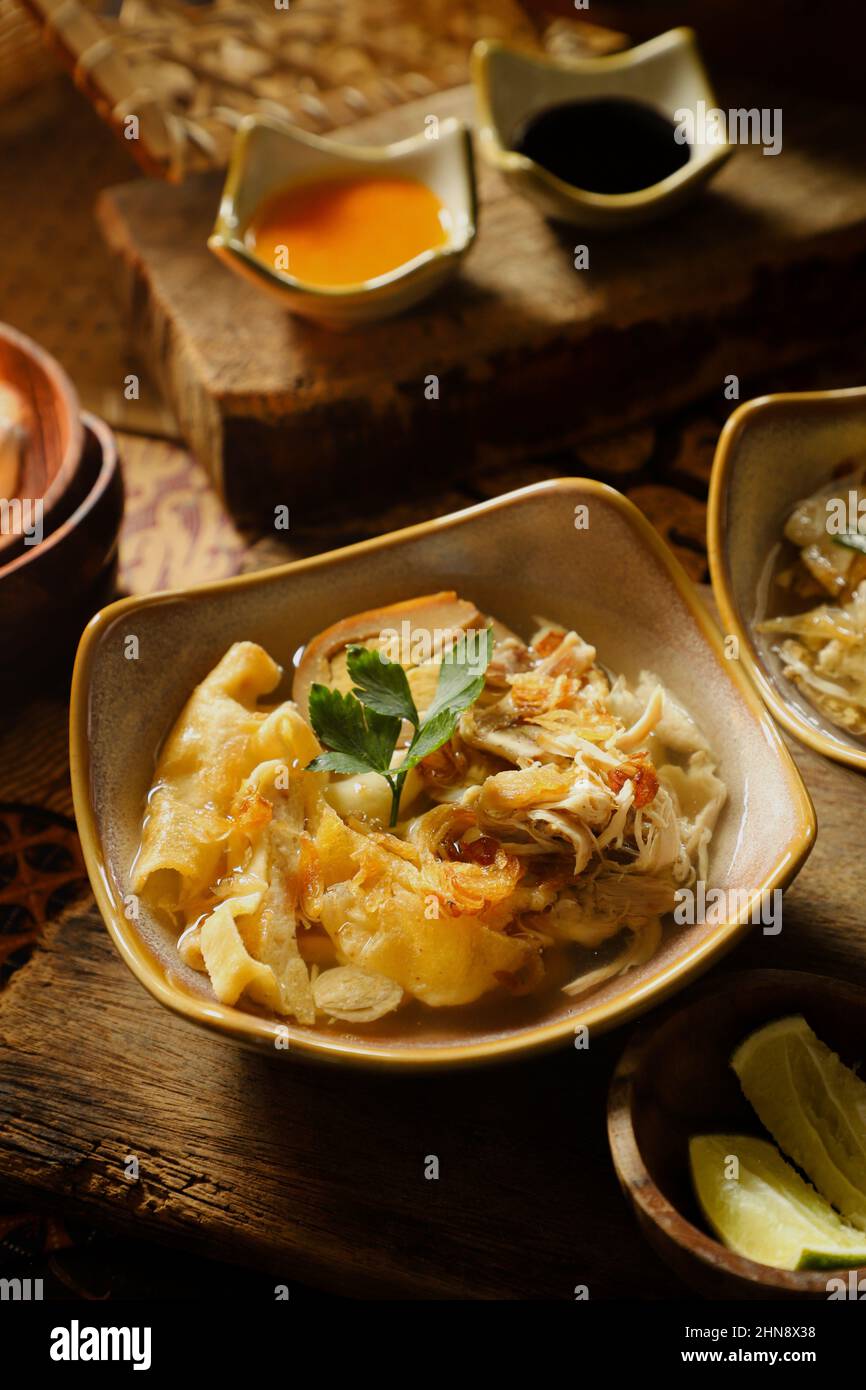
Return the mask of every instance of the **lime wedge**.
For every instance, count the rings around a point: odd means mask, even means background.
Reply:
[[[806,1173],[820,1193],[853,1224],[866,1232],[866,1085],[817,1037],[801,1015],[778,1020],[750,1035],[733,1054],[732,1063],[745,1094],[760,1119],[781,1149]]]
[[[692,1180],[699,1203],[710,1226],[728,1248],[759,1263],[782,1269],[857,1267],[866,1263],[866,1237],[845,1222],[783,1158],[774,1145],[764,1140],[746,1136],[710,1135],[691,1138],[689,1149]]]

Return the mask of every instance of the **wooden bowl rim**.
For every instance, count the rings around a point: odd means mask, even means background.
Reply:
[[[50,382],[66,414],[69,431],[69,439],[58,469],[42,496],[43,507],[46,517],[65,492],[74,477],[83,455],[85,435],[80,402],[73,383],[56,358],[25,334],[5,323],[0,323],[0,339],[10,345],[23,356],[30,359]],[[0,538],[0,552],[2,552],[2,542],[4,538]]]
[[[37,563],[84,521],[107,490],[118,467],[118,456],[115,438],[111,429],[102,419],[85,411],[81,413],[82,439],[85,440],[85,431],[92,436],[99,447],[101,455],[101,463],[93,485],[74,512],[67,518],[39,544],[28,548],[5,565],[0,565],[0,582],[17,573],[30,563]]]
[[[833,994],[857,995],[866,1013],[866,987],[831,976],[791,969],[752,969],[728,972],[701,983],[690,994],[688,1002],[666,1010],[662,1016],[639,1027],[631,1037],[613,1073],[608,1093],[607,1128],[609,1145],[617,1177],[625,1194],[647,1222],[657,1227],[685,1253],[728,1275],[781,1293],[826,1296],[829,1278],[850,1275],[852,1270],[845,1268],[808,1271],[786,1271],[739,1256],[685,1218],[662,1192],[649,1173],[637,1142],[633,1126],[634,1080],[655,1036],[675,1018],[713,995],[732,994],[737,982],[756,981],[781,984],[807,980]],[[853,1271],[858,1279],[866,1274],[866,1265]]]

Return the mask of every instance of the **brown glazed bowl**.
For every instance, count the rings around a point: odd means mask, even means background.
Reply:
[[[815,815],[802,781],[754,690],[736,664],[725,659],[718,633],[684,571],[647,520],[627,498],[594,480],[565,479],[540,484],[417,526],[286,566],[184,591],[123,600],[95,616],[82,637],[73,678],[70,745],[75,810],[90,878],[102,915],[124,960],[155,998],[192,1020],[268,1048],[287,1033],[291,1055],[358,1065],[410,1069],[463,1065],[508,1058],[567,1043],[579,1024],[602,1031],[635,1016],[701,972],[744,933],[763,892],[788,885],[811,849]],[[291,674],[294,653],[315,634],[347,614],[451,587],[528,637],[536,614],[580,630],[611,669],[633,677],[644,667],[655,671],[692,711],[717,754],[730,796],[713,840],[709,875],[720,888],[743,890],[747,905],[724,923],[670,931],[651,961],[580,998],[558,993],[513,1001],[506,1018],[473,1009],[428,1010],[408,1033],[397,1016],[350,1030],[292,1026],[216,1001],[206,977],[187,968],[177,955],[175,931],[143,902],[128,916],[124,904],[158,749],[193,688],[237,639],[257,640]],[[137,660],[124,656],[130,634],[137,638]],[[288,674],[274,696],[280,700],[291,688]]]
[[[40,544],[29,547],[0,567],[0,684],[4,691],[26,685],[32,675],[60,665],[68,656],[89,616],[109,597],[115,574],[119,533],[123,512],[123,483],[113,433],[103,421],[86,413],[82,416],[85,442],[73,490],[83,494],[74,509]]]
[[[17,497],[43,503],[42,523],[45,536],[57,523],[59,510],[81,464],[84,436],[78,397],[69,379],[56,361],[33,341],[5,324],[0,324],[0,382],[14,389],[23,402],[25,438],[20,473],[15,491]],[[19,532],[0,530],[0,565],[24,550],[24,540]]]
[[[634,1034],[614,1073],[608,1099],[608,1135],[616,1173],[646,1238],[664,1261],[688,1284],[710,1299],[828,1298],[828,1279],[848,1278],[852,1271],[783,1271],[752,1261],[729,1250],[707,1230],[691,1186],[688,1151],[690,1137],[710,1132],[765,1134],[743,1094],[729,1057],[750,1032],[785,1015],[802,1013],[817,1035],[852,1066],[862,1061],[866,1036],[866,989],[805,971],[758,970],[720,973],[690,992],[688,1003]]]

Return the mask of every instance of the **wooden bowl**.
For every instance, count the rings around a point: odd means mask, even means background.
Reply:
[[[4,688],[26,685],[29,677],[68,658],[86,620],[109,595],[116,566],[118,537],[123,511],[123,484],[113,433],[103,421],[86,413],[82,416],[84,445],[72,492],[83,494],[75,507],[42,542],[0,565],[0,649],[4,656],[0,680]]]
[[[850,1271],[782,1271],[736,1255],[711,1236],[700,1212],[690,1179],[688,1141],[694,1134],[715,1132],[765,1134],[743,1093],[729,1060],[736,1046],[754,1029],[783,1016],[802,1013],[816,1033],[851,1066],[863,1060],[866,1035],[866,988],[806,972],[759,970],[718,975],[690,993],[689,1002],[633,1036],[614,1074],[608,1100],[608,1135],[616,1172],[646,1237],[663,1260],[686,1282],[708,1298],[828,1298],[828,1279],[848,1278]]]
[[[58,523],[56,513],[74,479],[82,457],[84,434],[78,397],[72,384],[58,363],[33,341],[7,325],[0,324],[0,382],[12,387],[22,398],[26,414],[26,433],[21,470],[16,489],[16,496],[35,501],[41,499],[43,506],[43,528],[46,535]],[[0,534],[0,563],[6,563],[26,548],[20,533]]]

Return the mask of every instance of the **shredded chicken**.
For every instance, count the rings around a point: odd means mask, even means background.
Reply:
[[[479,831],[503,846],[525,869],[521,887],[554,873],[562,883],[550,905],[527,919],[534,931],[595,949],[601,941],[624,931],[628,938],[617,963],[605,966],[596,983],[645,959],[633,940],[640,936],[643,949],[654,951],[663,918],[674,906],[676,891],[707,875],[708,845],[726,795],[704,738],[684,708],[668,695],[656,675],[642,671],[633,689],[619,676],[612,688],[596,661],[596,650],[574,633],[545,623],[523,650],[512,639],[494,649],[494,674],[478,703],[462,715],[454,749],[444,760],[459,779],[457,760],[475,754],[475,777],[464,785],[458,805],[472,807]],[[454,798],[454,781],[437,780],[444,761],[436,754],[428,783],[431,796]],[[567,988],[583,991],[586,975]],[[484,756],[489,760],[488,776],[482,776]]]

